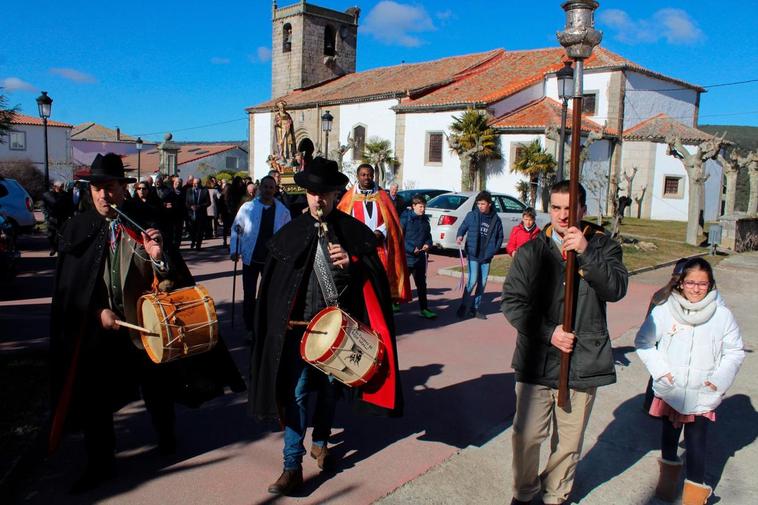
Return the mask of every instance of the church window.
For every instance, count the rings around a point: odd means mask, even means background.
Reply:
[[[282,52],[286,53],[291,51],[292,28],[291,24],[288,23],[283,26],[282,37]]]
[[[426,157],[425,164],[429,165],[434,164],[442,164],[443,136],[443,132],[427,132],[426,153]]]
[[[682,177],[674,176],[664,176],[663,196],[667,198],[682,198],[683,196]]]
[[[358,125],[353,128],[353,139],[354,143],[353,152],[353,160],[361,160],[363,157],[365,147],[366,135],[366,127],[362,125]]]
[[[336,52],[335,50],[336,40],[336,31],[332,27],[327,25],[324,30],[324,55],[329,56],[335,56]]]
[[[238,163],[239,159],[236,157],[227,156],[225,159],[225,168],[231,170],[238,170],[239,165]]]

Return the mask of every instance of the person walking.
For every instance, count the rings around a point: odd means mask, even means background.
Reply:
[[[711,265],[703,258],[692,258],[683,265],[681,281],[671,290],[666,302],[653,308],[635,337],[636,352],[654,379],[653,384],[654,398],[650,407],[650,414],[661,418],[661,457],[659,461],[659,480],[654,494],[660,499],[671,503],[677,495],[682,463],[677,454],[680,437],[683,431],[686,450],[686,469],[682,505],[704,505],[712,493],[712,488],[705,483],[706,445],[709,426],[716,421],[716,409],[732,384],[744,358],[743,344],[739,328],[730,310],[720,301]]]
[[[243,302],[243,318],[252,343],[254,339],[253,327],[256,301],[256,293],[258,281],[268,254],[267,243],[275,233],[291,220],[289,210],[279,201],[274,198],[276,190],[276,183],[272,177],[266,176],[261,180],[258,196],[253,200],[242,205],[239,210],[232,226],[230,242],[230,257],[234,261],[241,259],[243,263],[242,272],[244,297]]]
[[[401,216],[401,226],[405,242],[406,261],[409,272],[413,277],[417,292],[421,317],[432,319],[436,318],[437,314],[428,308],[426,277],[428,258],[428,252],[432,245],[431,229],[428,217],[425,213],[426,207],[426,201],[422,195],[415,195],[412,199],[412,209],[406,209]]]
[[[192,187],[187,191],[185,201],[188,219],[190,226],[189,230],[191,243],[190,248],[201,249],[207,216],[207,210],[210,205],[210,200],[208,190],[202,187],[200,178],[195,177],[192,181]]]
[[[468,282],[465,288],[457,314],[459,318],[473,316],[483,320],[488,318],[479,310],[482,296],[486,285],[492,259],[501,246],[504,238],[502,222],[493,207],[493,202],[490,192],[482,191],[475,197],[476,209],[470,211],[465,217],[457,232],[456,243],[460,246],[463,242],[465,236],[465,249],[468,262]]]
[[[612,349],[606,317],[606,303],[621,300],[627,292],[628,273],[623,263],[621,246],[599,227],[586,222],[569,227],[569,180],[554,183],[550,191],[550,223],[538,236],[521,247],[514,259],[503,286],[501,309],[518,334],[512,364],[515,374],[516,409],[512,437],[513,494],[512,505],[526,505],[541,492],[544,505],[562,504],[568,500],[581,454],[584,435],[594,403],[597,387],[614,383],[616,379]],[[577,293],[574,332],[565,332],[562,326],[564,302],[565,253],[575,251],[580,274],[576,278]],[[567,406],[557,405],[561,352],[570,353]],[[543,471],[539,472],[540,447],[551,433],[549,456]],[[576,213],[580,221],[586,211],[586,192],[580,184]]]

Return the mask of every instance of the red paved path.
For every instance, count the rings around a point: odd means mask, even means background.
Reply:
[[[163,504],[209,503],[229,504],[304,503],[369,504],[450,457],[461,448],[485,443],[510,425],[513,408],[512,376],[510,365],[515,335],[498,310],[499,284],[488,283],[483,307],[490,319],[458,321],[454,314],[460,293],[455,290],[457,279],[435,275],[436,269],[457,263],[457,258],[434,255],[431,260],[429,281],[431,308],[441,314],[433,323],[416,316],[417,303],[405,306],[396,319],[399,336],[399,356],[406,401],[406,415],[401,419],[380,419],[355,416],[344,403],[339,407],[333,438],[335,451],[343,457],[341,473],[320,476],[312,459],[304,462],[306,489],[302,498],[275,498],[266,493],[266,486],[278,476],[281,463],[281,434],[268,432],[244,416],[246,396],[227,395],[197,410],[178,409],[179,452],[172,460],[161,459],[154,451],[153,434],[140,402],[117,414],[119,478],[83,499],[71,500],[64,492],[81,467],[80,440],[69,437],[60,451],[40,469],[26,489],[22,503],[76,503]],[[209,290],[216,301],[225,337],[242,371],[246,373],[249,349],[242,343],[241,313],[238,305],[236,331],[229,326],[232,263],[218,246],[198,252],[184,251],[194,274]],[[44,277],[20,277],[14,297],[0,290],[0,321],[4,326],[15,320],[22,336],[32,338],[27,328],[44,323]],[[632,282],[625,301],[608,307],[612,336],[616,337],[639,323],[655,285]],[[0,343],[5,348],[23,347],[23,339],[2,337]],[[28,305],[21,301],[42,298],[43,304]],[[35,286],[36,293],[29,293],[25,285]],[[33,263],[45,263],[40,253]]]

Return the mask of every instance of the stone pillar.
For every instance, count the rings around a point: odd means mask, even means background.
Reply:
[[[749,200],[747,210],[747,215],[754,216],[758,215],[758,151],[754,151],[748,154],[748,160],[747,164],[749,177]]]
[[[159,173],[165,176],[174,175],[178,175],[178,171],[177,167],[178,163],[178,153],[180,149],[180,146],[172,141],[173,136],[170,132],[164,135],[164,141],[156,147],[159,152]]]

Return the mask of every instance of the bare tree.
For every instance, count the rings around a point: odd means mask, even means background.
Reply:
[[[636,197],[635,195],[634,200],[637,204],[637,218],[641,220],[641,214],[642,204],[647,189],[647,185],[643,185],[640,192]]]
[[[736,149],[732,149],[726,158],[720,152],[716,158],[722,167],[726,181],[724,215],[731,215],[734,213],[736,192],[737,179],[740,168],[740,158]]]
[[[724,145],[725,134],[721,137],[714,136],[710,139],[699,144],[695,154],[691,154],[684,147],[680,137],[668,137],[666,141],[668,148],[667,154],[681,160],[687,173],[689,182],[688,203],[688,218],[686,242],[691,245],[698,245],[699,229],[703,207],[704,184],[708,177],[705,168],[705,162],[709,159],[715,159]]]
[[[587,169],[583,170],[580,179],[588,194],[591,197],[596,201],[598,209],[597,224],[602,226],[603,214],[603,199],[607,193],[606,188],[606,175],[601,163],[597,162],[590,162]]]

